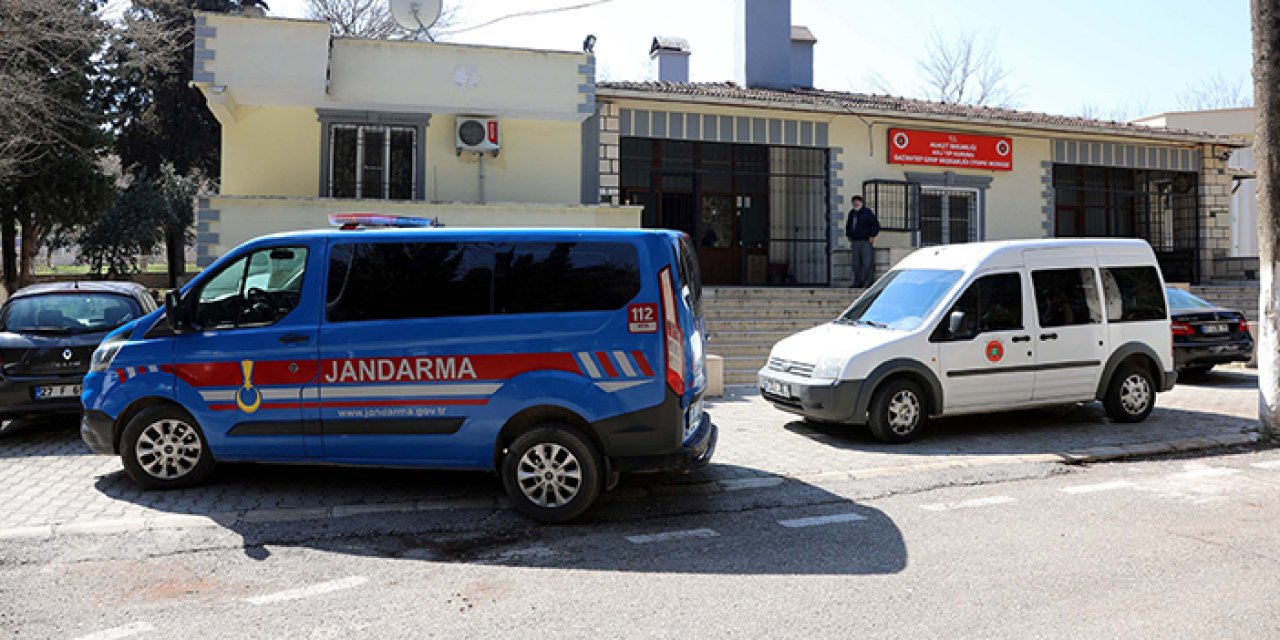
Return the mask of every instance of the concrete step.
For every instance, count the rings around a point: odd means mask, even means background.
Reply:
[[[719,300],[764,299],[821,299],[825,300],[838,299],[852,300],[861,294],[862,290],[842,288],[793,289],[768,288],[709,287],[703,289],[703,302]]]
[[[704,316],[708,322],[717,321],[745,320],[780,319],[802,319],[831,320],[838,316],[844,309],[831,310],[818,307],[807,309],[800,309],[776,307],[770,308],[760,308],[727,309],[715,308],[704,308]]]
[[[757,370],[743,371],[728,371],[726,370],[724,374],[724,383],[727,385],[753,385],[757,383]]]
[[[790,319],[753,319],[707,320],[707,331],[709,335],[716,335],[727,332],[767,331],[788,331],[792,333],[824,324],[831,319],[803,319],[794,318]]]
[[[712,354],[719,355],[726,357],[744,356],[759,357],[766,357],[776,342],[777,341],[768,342],[758,341],[747,344],[716,344],[708,343],[707,351]]]
[[[845,309],[853,302],[854,298],[843,299],[804,298],[778,298],[756,299],[741,298],[741,299],[730,298],[718,300],[704,300],[703,306],[704,312],[713,309],[745,309],[783,307],[787,308],[804,309],[818,308],[825,309]]]

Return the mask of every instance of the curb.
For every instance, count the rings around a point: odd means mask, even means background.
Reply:
[[[611,493],[608,502],[620,502],[655,496],[684,495],[705,495],[775,487],[791,481],[820,483],[905,476],[923,472],[1020,464],[1053,464],[1078,465],[1166,454],[1217,449],[1259,443],[1263,438],[1257,431],[1235,434],[1093,448],[1052,453],[1019,454],[962,458],[954,460],[876,468],[793,474],[779,474],[659,486],[652,489],[621,489]],[[170,514],[106,520],[84,521],[0,529],[0,542],[14,540],[50,540],[63,535],[98,535],[145,531],[211,528],[231,528],[235,526],[336,519],[363,515],[465,509],[507,510],[511,508],[504,496],[461,498],[376,504],[358,504],[288,509],[259,509],[211,514]]]

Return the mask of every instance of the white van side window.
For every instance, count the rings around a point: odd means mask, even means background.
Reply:
[[[1164,320],[1167,316],[1164,293],[1160,281],[1159,275],[1154,267],[1112,267],[1103,269],[1103,278],[1106,285],[1108,318],[1109,322],[1126,322]]]
[[[1019,330],[1023,328],[1023,308],[1021,279],[1018,273],[1004,273],[982,276],[971,283],[943,319],[934,335],[936,341],[970,340],[986,332]],[[964,314],[957,331],[953,334],[950,330],[950,317],[957,312]]]
[[[1102,322],[1102,304],[1097,285],[1095,273],[1092,268],[1067,268],[1035,271],[1032,275],[1040,327],[1044,328],[1077,325],[1098,324]]]

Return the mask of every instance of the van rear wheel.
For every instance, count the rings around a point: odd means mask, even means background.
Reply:
[[[1104,407],[1109,417],[1118,422],[1131,423],[1144,421],[1153,410],[1155,402],[1155,383],[1151,375],[1144,367],[1127,364],[1119,367],[1111,379],[1104,400]]]
[[[501,472],[504,488],[514,507],[526,516],[544,523],[563,523],[578,517],[593,504],[601,491],[602,462],[594,446],[570,427],[559,423],[545,423],[517,438],[507,449],[502,461]]]
[[[158,405],[143,410],[130,420],[122,434],[120,448],[122,463],[126,472],[137,484],[150,489],[176,489],[194,486],[204,481],[213,470],[214,461],[206,440],[196,421],[185,410],[169,405]]]
[[[902,443],[915,439],[921,431],[925,420],[926,406],[925,397],[919,386],[910,380],[900,378],[887,381],[877,389],[871,401],[868,419],[868,425],[872,435],[883,442],[892,443]]]

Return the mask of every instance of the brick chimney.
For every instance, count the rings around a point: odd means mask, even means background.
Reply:
[[[744,87],[787,90],[792,87],[791,5],[789,0],[736,0],[735,15],[735,69],[737,82]]]
[[[792,25],[791,30],[791,53],[790,57],[791,69],[790,73],[791,85],[794,87],[813,88],[813,50],[817,40],[807,27]]]

